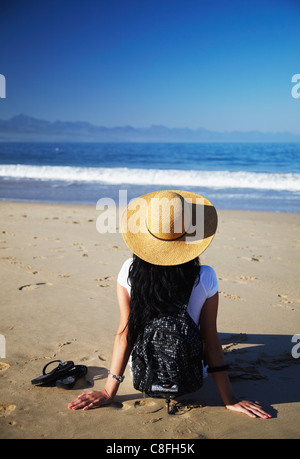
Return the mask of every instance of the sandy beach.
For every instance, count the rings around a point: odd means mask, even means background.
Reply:
[[[300,438],[299,358],[300,350],[292,340],[293,335],[300,334],[299,250],[300,246],[300,214],[236,211],[219,211],[219,227],[213,243],[201,257],[201,263],[210,265],[216,270],[219,281],[220,301],[218,327],[227,362],[231,364],[230,377],[237,396],[261,401],[273,416],[270,420],[254,419],[225,410],[211,377],[206,378],[203,389],[186,397],[176,416],[168,416],[164,400],[145,398],[134,390],[128,368],[113,405],[84,412],[68,410],[68,403],[85,390],[100,390],[104,387],[119,315],[116,293],[116,279],[122,263],[131,255],[124,243],[120,233],[104,234],[97,233],[96,224],[99,213],[94,206],[61,205],[15,202],[1,202],[0,248],[1,292],[0,333],[6,340],[6,354],[0,360],[0,438],[16,439],[41,438],[163,439]],[[88,366],[88,374],[69,391],[53,387],[33,387],[30,380],[41,374],[43,366],[54,359],[69,360]]]

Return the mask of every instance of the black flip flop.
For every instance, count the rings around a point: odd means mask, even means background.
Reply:
[[[72,389],[76,381],[87,374],[88,369],[86,366],[82,365],[77,365],[73,367],[75,368],[70,369],[66,375],[62,378],[59,378],[56,382],[56,386],[60,388],[67,389]]]
[[[74,363],[73,361],[69,361],[63,362],[60,360],[55,360],[50,362],[46,365],[45,366],[42,371],[43,373],[44,374],[32,380],[31,383],[33,385],[44,385],[49,384],[55,382],[58,378],[62,378],[74,367]],[[59,365],[51,371],[52,372],[46,373],[46,371],[47,367],[55,362],[59,362]]]

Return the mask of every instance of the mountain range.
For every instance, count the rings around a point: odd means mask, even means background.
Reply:
[[[38,119],[25,115],[17,115],[8,120],[0,120],[0,141],[6,141],[55,142],[59,141],[72,142],[300,142],[300,136],[289,132],[271,133],[267,133],[256,131],[241,132],[237,131],[229,132],[221,132],[213,131],[202,128],[197,129],[181,128],[170,128],[160,125],[155,125],[145,128],[136,128],[131,126],[109,127],[97,126],[87,122],[78,121],[74,122],[64,121],[58,121],[52,122],[45,120]]]

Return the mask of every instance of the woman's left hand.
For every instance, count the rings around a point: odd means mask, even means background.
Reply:
[[[253,401],[241,400],[243,401],[238,401],[237,403],[226,405],[226,408],[232,411],[240,412],[245,414],[249,416],[250,417],[255,418],[257,417],[267,419],[272,417],[272,416],[263,410],[261,405],[258,401],[252,402]]]

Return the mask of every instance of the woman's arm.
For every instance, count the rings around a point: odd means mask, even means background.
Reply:
[[[218,299],[218,293],[206,300],[201,312],[200,319],[200,327],[205,347],[205,354],[207,363],[209,367],[223,366],[225,363],[223,350],[217,332],[217,318],[219,298]],[[272,416],[262,410],[261,405],[257,402],[246,401],[244,400],[240,401],[235,396],[226,370],[220,372],[212,373],[216,385],[224,404],[227,409],[244,413],[251,417],[271,418]]]
[[[130,308],[130,298],[126,289],[117,283],[117,293],[120,310],[120,321],[114,344],[110,370],[110,373],[117,376],[122,376],[125,370],[131,351],[127,341],[127,326]],[[99,406],[108,404],[112,402],[119,388],[119,384],[116,379],[109,375],[106,382],[105,387],[102,391],[92,391],[79,395],[76,400],[75,400],[69,404],[69,409],[80,409],[87,410]]]

